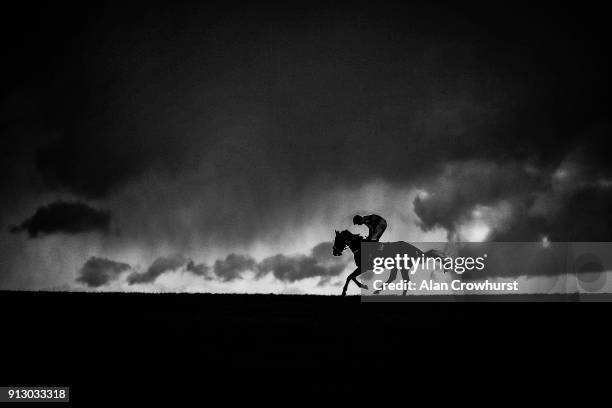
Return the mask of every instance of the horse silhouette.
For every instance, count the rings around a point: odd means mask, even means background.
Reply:
[[[340,232],[336,230],[334,244],[332,250],[333,256],[341,256],[344,250],[348,248],[352,251],[356,267],[357,267],[347,278],[341,296],[345,296],[350,281],[352,280],[359,288],[367,290],[367,285],[363,284],[355,278],[364,272],[361,269],[361,242],[368,242],[360,235],[351,233],[350,231],[344,230]],[[409,258],[415,258],[423,256],[426,258],[443,258],[444,254],[434,249],[424,252],[418,248],[404,241],[383,243],[386,247],[396,253],[407,254]],[[397,276],[398,268],[393,268],[390,273],[386,283],[394,282]],[[400,270],[403,280],[409,281],[409,272],[406,268]],[[407,290],[405,288],[402,295],[406,295]],[[412,267],[412,262],[409,261],[409,267]],[[378,290],[373,293],[378,294]]]

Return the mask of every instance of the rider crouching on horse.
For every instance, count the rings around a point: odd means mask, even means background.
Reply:
[[[353,223],[356,225],[366,225],[369,230],[369,233],[365,241],[374,242],[378,242],[380,238],[386,229],[387,225],[386,220],[380,216],[375,214],[374,214],[364,216],[356,215],[353,218]]]

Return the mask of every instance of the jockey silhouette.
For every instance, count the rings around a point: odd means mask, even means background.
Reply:
[[[353,218],[353,223],[356,225],[366,225],[369,230],[369,234],[365,240],[365,241],[378,242],[380,238],[386,229],[387,225],[386,220],[380,216],[375,214],[374,214],[364,216],[356,215]]]

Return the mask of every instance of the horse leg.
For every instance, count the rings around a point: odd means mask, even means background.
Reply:
[[[357,275],[361,274],[360,268],[358,268],[350,274],[347,278],[344,287],[343,286],[342,296],[345,296],[349,284],[352,279],[358,286],[362,288],[363,289],[368,287],[364,285],[363,285],[355,279]]]
[[[346,279],[344,287],[343,286],[342,296],[345,296],[349,283],[351,279],[351,273]]]
[[[409,276],[409,271],[405,269],[402,269],[401,271],[402,279],[407,282],[409,282],[410,281]],[[407,291],[406,287],[403,291],[402,296],[405,296],[407,292]]]
[[[394,282],[397,276],[397,271],[399,271],[395,268],[393,269],[392,269],[386,282],[388,284]],[[381,290],[377,290],[372,293],[377,294],[380,292],[380,291]]]
[[[366,289],[368,289],[367,285],[363,284],[356,279],[358,275],[359,275],[362,273],[359,267],[349,276],[352,276],[352,280],[354,281],[356,285],[362,289],[368,290]]]
[[[408,269],[402,269],[401,274],[404,281],[408,282],[410,281],[409,274],[410,276],[410,271],[413,265],[412,266],[412,261],[409,261],[409,265]],[[402,295],[403,296],[405,296],[407,292],[407,289],[404,289]]]

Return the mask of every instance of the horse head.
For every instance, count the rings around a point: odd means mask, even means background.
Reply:
[[[334,256],[340,256],[345,249],[349,246],[354,239],[360,238],[360,236],[353,234],[349,231],[345,230],[341,232],[335,230],[335,236],[333,248],[332,252]]]
[[[342,236],[338,230],[335,230],[335,237],[332,252],[334,256],[340,256],[346,247],[346,244],[342,238]]]

